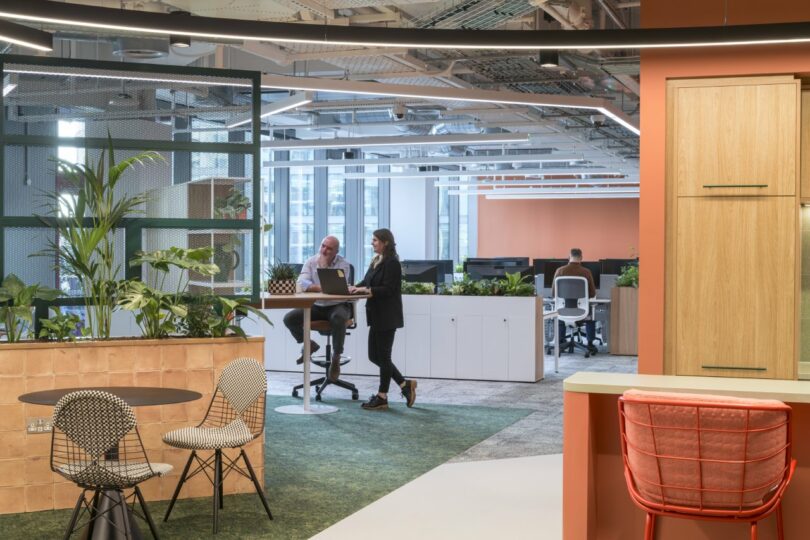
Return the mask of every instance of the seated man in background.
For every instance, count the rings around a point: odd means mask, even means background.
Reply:
[[[584,277],[588,283],[588,293],[590,299],[596,297],[596,289],[593,277],[589,269],[582,265],[582,250],[578,248],[572,248],[570,251],[569,263],[557,269],[554,275],[554,279],[563,276],[569,276]],[[589,319],[584,321],[586,332],[587,347],[591,354],[596,354],[598,351],[593,342],[595,338],[595,321]],[[566,326],[563,321],[559,321],[559,339],[562,342],[566,336]],[[551,295],[555,294],[554,288]]]
[[[331,328],[333,351],[328,376],[332,380],[337,380],[340,373],[340,357],[343,352],[346,330],[346,323],[351,315],[351,309],[348,303],[340,301],[318,301],[311,308],[311,320],[328,320]],[[298,278],[299,288],[304,292],[321,292],[317,268],[339,269],[343,270],[348,283],[350,272],[350,265],[346,259],[339,255],[340,243],[336,237],[330,235],[323,239],[318,253],[305,262]],[[293,309],[284,316],[284,323],[298,344],[303,342],[303,309]],[[321,348],[316,342],[311,341],[311,354]],[[300,364],[303,360],[303,354],[295,361]]]

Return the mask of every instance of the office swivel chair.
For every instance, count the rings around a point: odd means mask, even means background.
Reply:
[[[324,357],[319,355],[311,359],[312,363],[324,369],[324,376],[320,377],[309,382],[309,386],[315,386],[316,390],[315,401],[322,401],[321,395],[324,389],[331,384],[351,391],[352,400],[359,400],[359,392],[354,384],[340,379],[333,381],[329,379],[328,375],[332,357],[332,350],[331,343],[332,331],[329,321],[325,320],[311,321],[311,330],[317,332],[321,335],[327,338]],[[348,330],[356,328],[355,306],[355,302],[349,302],[351,312],[350,317],[346,322],[347,331],[345,335],[350,335]],[[304,388],[304,384],[295,385],[292,391],[292,397],[298,397],[298,391]],[[340,365],[344,365],[351,361],[351,357],[343,355],[341,355]],[[350,264],[349,281],[353,283],[354,273],[354,267]]]
[[[561,276],[554,279],[554,307],[557,312],[559,320],[565,323],[566,327],[576,328],[578,322],[583,321],[590,316],[590,307],[588,291],[588,283],[585,277],[571,276]],[[560,343],[560,351],[567,347],[569,353],[573,353],[576,346],[584,350],[586,359],[590,356],[590,352],[586,344],[576,341],[573,332],[571,339],[564,343]],[[559,336],[560,341],[565,336]]]

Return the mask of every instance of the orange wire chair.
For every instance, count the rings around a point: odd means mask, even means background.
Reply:
[[[796,461],[791,458],[792,440],[791,408],[780,401],[745,399],[732,397],[628,390],[618,401],[622,455],[626,482],[633,502],[646,512],[645,540],[653,540],[657,516],[750,523],[751,540],[757,540],[757,522],[776,512],[778,539],[783,540],[781,501],[796,467]]]

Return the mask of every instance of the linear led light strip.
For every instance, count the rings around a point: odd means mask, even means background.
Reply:
[[[482,189],[474,191],[447,191],[451,195],[464,195],[468,194],[485,195],[497,195],[495,194],[510,195],[539,194],[564,194],[587,193],[639,193],[639,187],[626,186],[628,187],[614,187],[598,188],[594,187],[580,188],[565,187],[559,188],[520,188],[488,189]]]
[[[466,96],[449,96],[444,98],[433,95],[401,90],[396,92],[386,90],[376,91],[351,89],[329,88],[330,81],[324,81],[319,85],[289,84],[289,81],[295,81],[296,77],[284,77],[288,80],[283,84],[262,83],[260,88],[274,89],[329,92],[336,93],[413,98],[431,100],[441,99],[464,102],[489,103],[543,107],[571,108],[596,111],[609,117],[638,136],[641,132],[637,127],[623,119],[607,108],[581,105],[571,105],[556,103],[541,103],[528,101],[510,100],[503,100],[487,98],[477,98]],[[133,74],[125,76],[121,75],[87,72],[51,71],[30,69],[6,68],[5,73],[31,74],[46,76],[71,76],[102,79],[123,80],[134,80],[150,82],[189,84],[212,86],[229,86],[251,88],[251,84],[226,81],[213,81],[149,77]]]
[[[5,41],[10,43],[44,52],[49,52],[53,50],[53,35],[47,32],[26,26],[0,20],[0,41]]]
[[[608,199],[630,199],[639,198],[639,193],[603,193],[594,192],[590,193],[549,194],[506,195],[485,195],[486,199],[502,200],[519,199]]]
[[[301,94],[295,94],[273,103],[262,105],[259,117],[263,118],[289,110],[312,102],[312,96],[308,91]],[[248,123],[252,121],[252,114],[247,114],[226,126],[229,129]]]
[[[524,169],[497,170],[431,171],[405,171],[383,172],[353,173],[344,173],[343,178],[349,180],[375,178],[469,178],[517,177],[536,176],[540,177],[556,175],[589,175],[612,176],[625,176],[623,172],[604,169],[559,169]],[[463,185],[463,182],[454,182],[450,185]]]
[[[326,26],[203,17],[179,18],[166,14],[30,0],[3,0],[0,16],[25,21],[150,34],[183,35],[197,38],[337,45],[343,46],[456,49],[523,50],[626,49],[726,46],[761,44],[801,43],[810,41],[810,25],[806,23],[792,23],[694,28],[655,28],[624,30],[596,30],[572,32],[560,30],[528,31],[423,29]]]
[[[111,74],[88,71],[66,71],[42,70],[23,68],[16,68],[4,67],[4,73],[9,73],[24,74],[46,76],[60,76],[90,78],[114,80],[128,80],[149,82],[176,83],[191,85],[220,86],[251,87],[251,83],[242,83],[232,82],[228,80],[218,81],[197,80],[193,78],[185,79],[177,79],[143,76],[135,73],[124,75]]]
[[[536,186],[565,185],[619,185],[638,186],[641,182],[636,178],[621,177],[623,178],[568,178],[525,180],[491,181],[475,182],[435,182],[433,187],[442,188],[455,188],[459,191],[471,189],[476,189],[483,186],[487,187]]]
[[[353,138],[299,140],[293,141],[268,141],[262,142],[261,147],[274,150],[315,149],[394,146],[465,144],[469,145],[476,144],[529,143],[529,134],[522,134],[506,133],[502,134],[441,135],[405,137],[397,136],[388,136]]]
[[[492,97],[477,98],[472,96],[462,95],[451,95],[443,96],[419,91],[416,85],[417,90],[408,90],[401,85],[395,85],[397,90],[382,89],[378,91],[364,89],[360,89],[360,85],[349,88],[342,88],[338,85],[344,81],[322,81],[284,76],[263,76],[261,87],[270,89],[303,90],[378,96],[400,97],[431,100],[440,100],[466,102],[544,107],[566,108],[596,111],[610,118],[637,135],[641,134],[639,128],[617,115],[608,108],[604,107],[573,103],[532,101],[517,99],[499,99],[496,92],[492,92]],[[280,79],[279,83],[269,82],[274,79]],[[306,80],[308,84],[303,83],[301,79]],[[328,87],[331,82],[333,87]]]
[[[506,163],[529,163],[580,162],[585,160],[583,154],[548,154],[497,155],[493,156],[432,157],[412,156],[398,158],[394,158],[331,160],[297,160],[271,161],[265,162],[263,166],[269,168],[340,166],[381,165],[405,166],[420,165],[462,165]]]

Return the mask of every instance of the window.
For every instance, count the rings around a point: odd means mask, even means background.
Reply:
[[[464,196],[458,196],[459,211],[458,232],[458,258],[457,262],[461,262],[471,256],[470,251],[470,197]]]
[[[275,169],[263,169],[260,208],[262,219],[262,225],[270,224],[274,224],[275,212],[275,180],[274,173]],[[271,227],[270,231],[261,233],[261,264],[262,268],[269,268],[273,263],[275,259],[274,254],[275,243],[274,238],[274,233]],[[261,163],[272,161],[274,153],[269,149],[261,148]],[[269,136],[264,135],[261,140],[270,140]]]
[[[341,166],[328,167],[327,192],[327,234],[332,235],[338,238],[342,246],[345,246],[346,226],[346,181],[343,175],[345,167]]]
[[[450,207],[450,198],[448,194],[448,188],[438,188],[438,259],[456,259],[456,254],[451,253],[451,245],[450,236],[451,232]]]
[[[310,257],[314,249],[314,167],[290,167],[289,172],[289,262],[303,262]],[[313,160],[313,154],[312,150],[290,151],[290,160]]]
[[[379,228],[379,220],[380,216],[379,207],[379,179],[367,179],[363,181],[363,225],[362,244],[363,262],[362,267],[367,268],[370,264],[374,254],[371,244],[372,233]],[[368,170],[373,167],[367,167]]]

